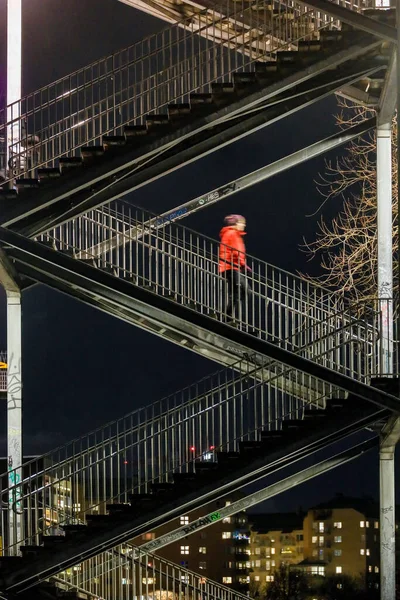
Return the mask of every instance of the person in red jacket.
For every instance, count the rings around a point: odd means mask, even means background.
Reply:
[[[219,271],[225,278],[228,298],[225,313],[228,318],[233,319],[236,317],[243,321],[243,316],[240,309],[243,309],[243,301],[247,296],[249,290],[245,274],[248,269],[246,262],[246,251],[243,237],[245,236],[246,220],[242,215],[228,215],[224,221],[225,225],[220,232],[219,265]]]

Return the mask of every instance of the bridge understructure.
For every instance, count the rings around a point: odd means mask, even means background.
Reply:
[[[219,4],[138,0],[122,0],[172,23],[162,32],[101,60],[7,106],[0,116],[0,139],[5,140],[1,168],[0,278],[7,294],[8,359],[7,363],[8,471],[1,476],[3,555],[0,559],[0,591],[3,597],[70,597],[115,600],[143,596],[155,598],[204,597],[220,600],[244,600],[246,596],[156,556],[157,549],[347,462],[376,447],[380,447],[381,551],[381,598],[395,600],[394,537],[394,450],[399,437],[398,340],[394,319],[392,256],[391,124],[396,106],[396,33],[394,10],[380,10],[361,0],[332,2],[325,0],[256,2],[223,0]],[[233,321],[226,314],[227,283],[218,270],[218,243],[181,225],[181,219],[324,152],[341,146],[375,128],[377,139],[378,286],[376,300],[362,307],[254,257],[248,257],[250,294],[244,293]],[[28,463],[22,461],[22,396],[21,299],[26,288],[42,283],[219,364],[219,371],[168,398],[157,401]],[[375,117],[330,137],[158,216],[123,199],[126,194],[335,93],[374,111]],[[241,489],[239,500],[217,512],[206,512],[209,503]],[[204,518],[174,530],[177,518],[203,507]],[[166,525],[169,532],[139,546],[132,542]],[[258,492],[249,492],[247,485],[258,481]]]

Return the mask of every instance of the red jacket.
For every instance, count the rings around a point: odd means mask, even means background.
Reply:
[[[243,237],[246,232],[238,231],[235,227],[227,226],[220,231],[220,238],[221,240],[219,254],[219,272],[223,272],[231,269],[238,270],[242,267],[246,267],[246,251]]]

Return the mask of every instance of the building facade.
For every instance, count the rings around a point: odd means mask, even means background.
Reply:
[[[263,585],[274,580],[274,572],[282,566],[294,565],[300,563],[304,558],[303,525],[304,514],[288,513],[277,513],[266,515],[254,515],[250,516],[251,525],[250,548],[250,560],[251,566],[250,579],[254,584]]]

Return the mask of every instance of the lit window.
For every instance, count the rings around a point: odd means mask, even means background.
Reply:
[[[342,541],[342,536],[334,536],[334,542],[337,543],[341,543]]]
[[[318,536],[312,536],[312,542],[313,544],[317,543],[318,539]]]
[[[143,579],[142,577],[142,583],[146,585],[150,585],[154,584],[154,578],[148,577],[149,578],[144,577]],[[124,579],[123,582],[124,584]]]
[[[202,577],[203,578],[199,578],[199,585],[203,585],[206,584],[206,580],[207,582],[206,578]]]
[[[255,554],[259,554],[258,555],[261,553],[260,548],[255,548]]]
[[[181,516],[180,519],[180,525],[185,525],[189,524],[189,516]]]
[[[131,580],[126,578],[122,578],[122,583],[123,585],[127,585],[131,584]]]
[[[371,574],[372,572],[372,567],[370,564],[368,567],[368,570]]]
[[[375,529],[379,529],[379,522],[377,521],[374,522],[374,527]]]
[[[232,582],[232,577],[230,576],[224,576],[222,580],[223,584],[231,584]]]
[[[275,560],[272,560],[271,562],[271,566],[274,567],[276,566]]]
[[[318,526],[318,530],[320,533],[324,533],[324,522],[319,522]]]
[[[226,501],[225,503],[225,507],[230,506],[231,505],[231,501]]]
[[[341,529],[342,527],[342,522],[334,522],[334,528],[336,528]]]
[[[222,539],[231,539],[232,535],[232,533],[230,532],[222,532]]]
[[[341,556],[342,554],[342,550],[340,549],[334,549],[334,556]]]
[[[360,521],[360,528],[364,528],[365,526],[365,522],[364,521]]]
[[[370,556],[370,551],[368,548],[366,551],[366,555],[369,556]]]
[[[188,555],[189,553],[189,546],[180,546],[180,554],[183,555]]]
[[[336,566],[336,574],[341,574],[342,572],[342,567],[340,566]]]
[[[229,523],[227,524],[231,523],[231,517],[225,517],[224,519],[223,517],[222,523]]]
[[[255,576],[254,579],[257,583],[258,582],[260,581],[260,576]]]
[[[206,562],[204,561],[200,562],[199,563],[199,569],[203,569],[202,570],[206,569]]]
[[[155,539],[155,534],[154,532],[150,532],[148,533],[142,534],[142,540],[147,541],[149,541]]]
[[[79,512],[81,509],[81,505],[80,503],[77,503],[73,504],[73,509],[75,512]]]
[[[181,581],[184,583],[189,583],[189,575],[182,575],[181,577]]]
[[[363,555],[361,556],[365,555],[365,550],[364,549],[360,549],[360,555]]]
[[[377,566],[375,566],[374,571],[375,573],[379,573],[379,567]]]
[[[208,553],[207,552],[207,548],[205,547],[199,547],[199,553],[204,554]]]
[[[261,566],[261,562],[260,560],[256,560],[255,563],[255,567],[259,567]]]
[[[266,582],[273,582],[274,580],[274,575],[267,575],[266,578]]]
[[[370,524],[369,521],[366,521],[365,525],[367,529],[368,527],[369,529]]]
[[[317,557],[318,555],[318,551],[317,549],[313,549],[312,551],[312,555],[313,557]]]
[[[276,548],[275,550],[275,548],[271,548],[271,554],[274,555],[275,553]]]
[[[266,569],[267,571],[271,569],[271,561],[267,560],[266,563]],[[260,562],[259,560],[258,562]]]
[[[324,546],[324,538],[323,536],[319,536],[319,546]]]

